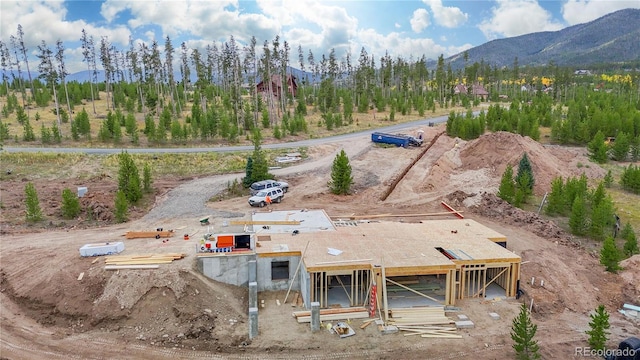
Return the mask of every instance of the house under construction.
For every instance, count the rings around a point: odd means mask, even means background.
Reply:
[[[339,306],[402,307],[429,305],[454,305],[459,298],[512,297],[518,292],[521,258],[507,249],[506,237],[475,221],[467,219],[433,220],[411,223],[384,221],[332,221],[323,210],[257,212],[240,233],[251,234],[250,249],[218,254],[200,254],[199,265],[202,272],[212,279],[242,286],[255,281],[259,291],[292,289],[299,292],[307,308],[314,302],[319,302],[321,308]]]

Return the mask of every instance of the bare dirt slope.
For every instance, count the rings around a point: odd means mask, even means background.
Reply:
[[[214,215],[214,227],[233,217],[248,217],[251,210],[243,197],[210,203],[206,200],[222,189],[228,180],[240,176],[235,174],[177,182],[158,193],[156,208],[139,219],[126,224],[84,229],[51,229],[33,234],[29,228],[15,228],[0,237],[0,358],[21,359],[79,358],[84,359],[120,358],[124,359],[199,358],[313,358],[396,359],[504,358],[512,355],[509,329],[520,304],[514,300],[493,303],[469,300],[459,304],[477,325],[476,329],[460,331],[464,340],[428,339],[379,334],[372,325],[351,338],[340,340],[324,331],[313,335],[305,325],[297,324],[289,314],[294,309],[288,304],[277,306],[274,299],[284,299],[283,293],[261,293],[266,306],[260,313],[260,336],[252,341],[247,338],[247,290],[204,279],[195,268],[194,241],[181,240],[184,233],[198,239],[206,229],[198,224],[198,216]],[[322,208],[332,215],[369,214],[401,214],[443,211],[438,200],[444,200],[464,211],[465,216],[473,218],[508,236],[510,249],[523,257],[522,280],[527,302],[534,298],[534,319],[539,325],[538,335],[544,358],[572,358],[574,346],[584,346],[590,311],[603,302],[611,313],[612,340],[640,332],[639,326],[624,319],[615,311],[622,302],[639,302],[637,258],[627,259],[626,270],[617,275],[604,272],[596,257],[581,248],[553,222],[511,207],[488,193],[494,193],[507,162],[516,165],[524,150],[530,155],[540,192],[546,191],[545,185],[555,176],[576,176],[585,170],[592,179],[603,175],[603,170],[592,164],[588,168],[577,165],[589,163],[580,149],[547,148],[519,135],[496,133],[467,143],[443,136],[417,161],[384,203],[379,198],[418,155],[419,149],[381,148],[364,138],[344,144],[327,144],[310,150],[310,159],[298,165],[273,172],[292,185],[283,202],[272,205],[274,209]],[[77,249],[85,243],[125,241],[127,254],[166,253],[182,252],[188,256],[155,270],[105,271],[102,259],[80,258]],[[342,147],[349,154],[354,174],[354,195],[343,197],[332,195],[326,187],[333,158]],[[126,231],[155,228],[178,229],[173,238],[124,240],[120,235]],[[545,286],[527,284],[529,278],[545,279]],[[503,319],[494,322],[487,317],[489,311],[498,312]],[[427,141],[441,130],[436,127],[427,129]],[[417,221],[413,217],[399,218],[403,221]]]

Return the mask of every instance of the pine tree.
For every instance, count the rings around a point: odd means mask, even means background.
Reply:
[[[344,150],[341,150],[340,154],[337,154],[333,162],[331,177],[331,181],[329,182],[329,186],[332,193],[340,195],[344,195],[349,194],[353,183],[352,170],[349,160]]]
[[[639,249],[636,235],[630,223],[627,222],[621,232],[621,236],[625,241],[623,248],[623,252],[626,257],[630,257],[636,254],[640,253],[640,249]]]
[[[80,212],[80,204],[77,195],[72,192],[69,188],[65,188],[62,192],[62,200],[61,209],[63,217],[68,219],[72,219],[76,217]]]
[[[527,203],[532,191],[530,187],[531,186],[530,173],[525,171],[522,176],[516,177],[516,180],[515,189],[516,187],[513,205],[520,208],[523,203]]]
[[[116,194],[115,201],[114,211],[114,215],[116,222],[121,223],[127,221],[128,205],[127,198],[125,194],[122,190],[118,190]]]
[[[252,156],[251,180],[250,184],[254,182],[268,179],[272,179],[273,177],[268,171],[268,164],[264,153],[261,148],[261,141],[262,137],[258,128],[254,128],[253,133],[253,138],[254,150]]]
[[[519,163],[518,170],[516,177],[515,182],[520,185],[523,190],[528,190],[530,194],[533,190],[533,188],[535,183],[535,179],[531,165],[531,164],[526,153],[524,153]],[[528,174],[528,179],[523,177],[527,176]]]
[[[600,131],[598,131],[593,138],[587,145],[588,152],[591,159],[598,163],[606,163],[608,159],[607,152],[607,146],[605,142],[605,138],[604,134]]]
[[[153,183],[150,164],[146,163],[145,164],[143,168],[143,190],[148,193],[152,192],[152,183]]]
[[[26,184],[25,189],[26,215],[27,222],[36,222],[42,220],[43,218],[42,210],[41,210],[37,193],[34,184],[30,182]]]
[[[509,164],[508,164],[503,174],[502,178],[497,195],[502,199],[507,202],[512,203],[514,199],[515,193],[515,183],[513,177],[513,167]]]
[[[119,162],[118,189],[124,193],[129,203],[136,203],[142,196],[142,191],[138,169],[130,155],[124,150],[119,156]]]
[[[551,185],[551,191],[548,195],[546,200],[547,204],[545,209],[545,213],[552,216],[555,215],[560,215],[564,213],[564,183],[562,177],[557,177],[552,180]]]
[[[613,177],[611,169],[610,171],[609,169],[607,173],[605,176],[603,181],[606,188],[610,188],[613,183]]]
[[[609,334],[607,330],[610,328],[609,319],[609,315],[606,310],[604,305],[599,305],[594,313],[590,315],[591,321],[589,322],[590,330],[585,331],[587,335],[589,335],[588,343],[592,349],[597,350],[604,350],[608,339]]]
[[[586,226],[587,212],[586,205],[584,200],[581,196],[577,196],[574,201],[571,210],[571,214],[569,218],[569,225],[571,229],[572,234],[581,236],[586,234]]]
[[[530,318],[526,305],[524,302],[521,306],[520,313],[513,320],[512,324],[511,337],[514,342],[512,346],[516,352],[516,358],[520,360],[540,359],[539,346],[536,340],[533,339],[537,330],[537,325],[533,324]]]
[[[606,270],[610,272],[615,273],[620,269],[619,264],[620,256],[620,252],[615,243],[613,237],[609,236],[605,240],[601,249],[600,256],[600,263],[605,266]]]
[[[250,157],[247,158],[247,163],[245,169],[245,177],[242,179],[242,183],[243,187],[247,188],[251,185],[252,181],[252,169],[253,159]]]

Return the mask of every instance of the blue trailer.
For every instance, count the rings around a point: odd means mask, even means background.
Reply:
[[[405,135],[400,135],[392,134],[377,132],[373,132],[371,136],[372,142],[379,143],[390,144],[400,147],[419,146],[423,143],[421,139],[417,139],[411,136]]]

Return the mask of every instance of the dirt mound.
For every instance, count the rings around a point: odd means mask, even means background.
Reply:
[[[598,166],[590,163],[584,152],[584,149],[553,149],[553,152],[548,148],[530,138],[507,132],[496,132],[486,134],[461,146],[459,154],[460,165],[458,171],[464,172],[485,170],[495,179],[500,179],[507,165],[511,164],[517,172],[517,165],[525,152],[529,157],[535,177],[535,185],[534,192],[538,195],[550,190],[550,184],[553,179],[558,176],[564,177],[577,176],[584,172],[588,178],[601,178],[607,173]],[[557,156],[558,152],[562,153]]]
[[[631,257],[620,262],[620,266],[624,269],[620,272],[620,276],[625,282],[624,293],[626,297],[625,301],[635,304],[640,304],[640,282],[637,280],[640,279],[640,254]]]
[[[245,291],[239,288],[202,279],[199,275],[183,270],[178,271],[168,266],[152,271],[125,270],[116,272],[104,270],[96,265],[86,272],[81,283],[76,279],[77,275],[68,271],[60,271],[44,277],[29,290],[14,288],[13,283],[4,271],[0,273],[0,286],[4,294],[14,303],[19,305],[22,312],[46,326],[54,326],[64,329],[67,334],[84,333],[94,330],[116,332],[126,338],[168,347],[184,346],[200,350],[215,350],[220,348],[233,347],[246,341],[246,313],[242,310],[248,307]]]
[[[479,204],[474,206],[470,207],[471,211],[480,215],[492,218],[500,219],[502,222],[524,228],[543,238],[553,241],[557,241],[563,244],[576,247],[580,246],[570,241],[570,236],[559,227],[555,222],[544,219],[536,213],[528,212],[518,208],[501,199],[494,194],[486,193],[482,193]],[[459,193],[455,195],[459,198]]]

